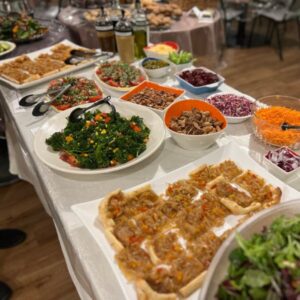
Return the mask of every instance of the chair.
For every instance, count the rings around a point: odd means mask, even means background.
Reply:
[[[226,44],[227,46],[228,27],[232,22],[233,20],[237,20],[243,13],[243,11],[242,9],[238,9],[234,6],[232,6],[230,5],[230,1],[222,0],[220,0],[220,5],[222,16],[224,23],[225,32],[226,40]]]
[[[279,28],[281,24],[285,26],[287,22],[292,21],[296,21],[298,30],[299,42],[300,40],[300,10],[299,6],[300,4],[300,0],[285,0],[284,4],[275,9],[262,9],[256,11],[256,16],[253,21],[251,30],[249,38],[248,47],[251,47],[253,35],[258,18],[266,18],[269,22],[266,34],[266,41],[271,41],[275,30],[276,35],[278,47],[278,51],[280,60],[283,60],[282,46],[282,42]]]

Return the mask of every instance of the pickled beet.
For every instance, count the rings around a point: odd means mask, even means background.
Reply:
[[[214,73],[205,71],[205,70],[200,68],[198,69],[183,71],[179,76],[186,81],[192,85],[198,87],[214,83],[219,81],[219,80],[218,76]]]

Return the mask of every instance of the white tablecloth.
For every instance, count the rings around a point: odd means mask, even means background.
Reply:
[[[216,145],[204,151],[187,151],[179,148],[171,138],[167,135],[163,145],[154,155],[137,165],[119,172],[108,174],[89,176],[68,175],[56,172],[47,167],[39,161],[33,150],[33,141],[36,130],[49,118],[54,115],[54,111],[49,112],[45,117],[36,118],[31,115],[31,109],[20,108],[17,103],[21,96],[46,89],[46,85],[22,92],[15,91],[8,87],[0,85],[2,95],[0,101],[6,122],[6,131],[9,149],[10,165],[11,172],[17,174],[23,179],[33,184],[40,199],[48,213],[53,219],[71,276],[81,298],[86,299],[118,300],[122,299],[122,293],[115,277],[102,253],[91,236],[71,210],[71,205],[98,199],[118,188],[125,189],[163,175],[187,164],[222,145],[232,140],[236,141],[239,145],[248,149],[251,156],[261,163],[263,154],[267,151],[268,147],[262,144],[252,133],[250,121],[235,125],[229,125],[226,131],[226,136],[220,139]],[[300,178],[298,177],[288,183],[300,191]],[[79,73],[92,79],[92,69],[87,69]],[[220,91],[230,91],[233,89],[224,83],[220,88]],[[177,81],[169,78],[165,84],[175,85]],[[109,293],[114,289],[114,297]],[[186,97],[192,96],[186,93]]]

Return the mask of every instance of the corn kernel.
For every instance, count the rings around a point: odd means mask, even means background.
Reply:
[[[74,140],[72,136],[70,135],[69,135],[65,137],[66,142],[69,143]]]
[[[106,134],[107,132],[104,128],[101,132],[102,135]]]

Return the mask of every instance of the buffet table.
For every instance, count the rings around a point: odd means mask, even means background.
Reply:
[[[218,55],[220,52],[224,43],[224,37],[223,24],[219,13],[218,11],[213,19],[203,20],[199,21],[196,17],[191,17],[185,11],[180,20],[173,23],[169,29],[157,31],[151,30],[150,33],[150,42],[155,43],[163,41],[174,41],[178,43],[182,49],[191,52],[195,58],[196,57],[210,55]],[[97,48],[99,47],[97,35],[93,24],[84,19],[83,14],[85,10],[72,7],[67,7],[62,10],[59,16],[60,21],[68,27],[72,33],[72,37],[77,43],[89,48]]]
[[[56,113],[52,111],[43,117],[35,118],[31,115],[31,109],[20,108],[17,101],[24,95],[44,90],[47,85],[41,85],[33,89],[19,92],[1,84],[1,103],[6,122],[6,130],[12,173],[17,174],[23,179],[33,184],[40,199],[48,213],[53,219],[70,273],[81,299],[87,299],[118,300],[123,299],[123,293],[108,262],[92,237],[71,209],[72,205],[97,199],[118,188],[125,189],[164,175],[197,159],[232,141],[247,150],[252,158],[261,163],[263,155],[268,147],[264,145],[253,135],[250,122],[234,125],[229,124],[225,134],[214,146],[202,151],[186,151],[177,146],[170,136],[166,135],[164,143],[151,157],[132,167],[115,173],[89,176],[63,174],[46,167],[37,157],[33,150],[33,139],[39,127],[48,119]],[[89,78],[93,78],[93,68],[87,68],[78,73]],[[300,191],[300,178],[298,177],[287,183]],[[164,82],[159,82],[168,85],[177,85],[175,79],[169,78]],[[219,91],[233,91],[230,86],[222,84]],[[185,98],[196,98],[186,93]]]

